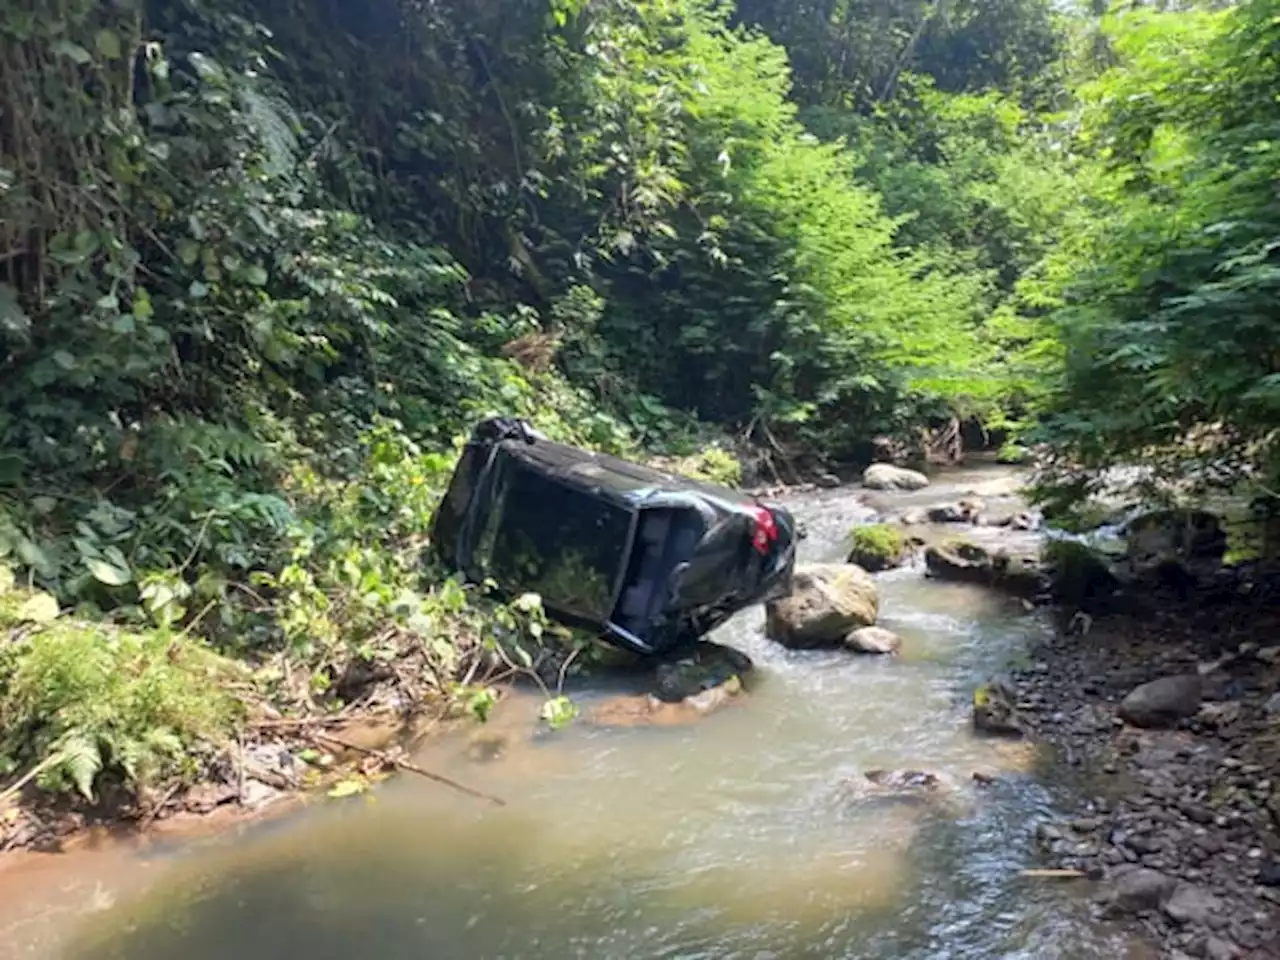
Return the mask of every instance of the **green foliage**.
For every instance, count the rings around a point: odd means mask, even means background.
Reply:
[[[1055,4],[1042,0],[891,0],[739,0],[736,6],[739,19],[762,26],[771,37],[791,51],[802,98],[808,104],[829,104],[867,109],[894,97],[902,72],[926,72],[947,92],[972,92],[994,87],[1015,91],[1028,100],[1050,98],[1058,92],[1058,63],[1064,41]]]
[[[739,486],[743,479],[743,469],[741,461],[730,451],[720,446],[709,445],[695,453],[678,457],[661,457],[651,459],[652,466],[675,474],[732,488]]]
[[[119,631],[73,619],[32,619],[25,611],[33,599],[49,596],[16,591],[0,596],[0,630],[5,635],[0,664],[0,767],[9,773],[32,766],[39,767],[38,784],[52,791],[76,791],[92,801],[104,776],[131,787],[145,786],[173,776],[192,776],[198,771],[191,750],[228,740],[240,708],[227,689],[228,682],[245,678],[245,671],[187,638],[158,632]]]
[[[1144,9],[1112,14],[1103,21],[1115,64],[1081,90],[1080,149],[1090,152],[1103,171],[1088,198],[1100,214],[1061,251],[1055,276],[1059,306],[1052,319],[1065,349],[1065,379],[1048,404],[1045,436],[1059,451],[1059,474],[1140,460],[1168,479],[1229,483],[1250,474],[1272,488],[1280,470],[1275,443],[1280,325],[1276,321],[1275,237],[1280,226],[1274,201],[1280,116],[1274,95],[1277,31],[1274,2],[1254,0],[1226,10],[1165,13]]]
[[[1277,386],[1274,2],[1254,0],[1222,12],[1134,10],[1074,19],[1045,0],[764,1],[332,2],[19,0],[0,16],[0,558],[32,589],[9,615],[24,623],[6,654],[6,690],[84,690],[125,704],[127,731],[63,694],[16,714],[4,751],[87,793],[107,772],[137,780],[178,767],[175,746],[226,733],[225,713],[186,702],[202,644],[255,661],[259,689],[285,709],[324,710],[363,696],[362,676],[394,676],[408,699],[451,690],[478,716],[488,715],[492,676],[562,674],[593,656],[587,642],[549,625],[538,603],[501,604],[424,563],[431,516],[470,424],[492,413],[528,417],[551,437],[657,462],[727,486],[743,482],[738,446],[710,442],[726,430],[775,454],[857,459],[877,434],[908,435],[959,415],[1023,432],[1038,417],[1066,478],[1056,489],[1089,492],[1072,471],[1152,457],[1173,473],[1204,462],[1273,479]],[[171,697],[141,706],[143,675]],[[60,608],[117,624],[81,629]],[[548,723],[572,712],[547,688]],[[63,665],[55,636],[84,659]]]

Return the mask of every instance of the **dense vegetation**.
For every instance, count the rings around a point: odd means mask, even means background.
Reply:
[[[248,662],[243,699],[297,712],[327,709],[365,694],[368,678],[398,677],[410,694],[452,689],[483,712],[485,667],[524,668],[559,638],[533,605],[495,606],[432,569],[424,554],[430,516],[460,437],[484,413],[525,414],[554,436],[635,456],[685,457],[683,468],[726,479],[738,472],[729,450],[755,450],[777,466],[857,463],[881,435],[918,448],[926,431],[966,419],[1049,444],[1056,480],[1081,486],[1110,464],[1155,460],[1175,476],[1249,477],[1274,491],[1280,336],[1276,322],[1277,2],[1067,10],[1047,0],[368,0],[50,0],[18,0],[0,17],[0,561],[17,580],[1,613],[10,638],[0,657],[0,766],[89,792],[100,769],[134,782],[185,773],[187,749],[234,730],[243,709],[198,695],[210,676]],[[53,601],[102,626],[70,628],[54,615]]]

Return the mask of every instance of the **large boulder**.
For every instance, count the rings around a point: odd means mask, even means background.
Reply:
[[[877,463],[868,467],[863,474],[863,485],[870,489],[892,491],[915,491],[929,486],[929,478],[922,473],[887,463]]]
[[[963,540],[949,540],[943,543],[927,547],[925,554],[926,573],[933,578],[953,582],[989,584],[995,579],[995,563],[993,555],[983,547]]]
[[[1192,717],[1199,711],[1203,695],[1203,679],[1197,674],[1189,674],[1161,678],[1138,686],[1125,697],[1119,707],[1119,716],[1132,725],[1147,728],[1176,726],[1181,720]]]
[[[1168,509],[1144,513],[1128,523],[1124,530],[1126,545],[1125,563],[1134,576],[1144,577],[1176,565],[1193,578],[1208,576],[1220,568],[1227,548],[1227,535],[1218,517],[1206,511],[1189,509]]]
[[[856,565],[871,573],[881,572],[900,566],[908,556],[909,550],[906,536],[900,527],[888,524],[879,523],[856,526],[852,531],[850,551],[847,559],[849,563]]]
[[[785,646],[797,649],[838,646],[853,630],[874,624],[878,614],[879,597],[875,583],[865,570],[853,564],[816,564],[797,568],[793,577],[791,595],[768,604],[766,611],[767,632],[770,637]]]
[[[931,578],[945,581],[977,584],[992,587],[1012,596],[1028,599],[1039,597],[1047,588],[1047,580],[1043,572],[1032,558],[1016,557],[1002,551],[994,554],[982,547],[964,540],[954,539],[927,548],[925,552],[926,573]]]

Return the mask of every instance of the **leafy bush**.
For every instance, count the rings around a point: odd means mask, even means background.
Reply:
[[[709,446],[696,453],[681,457],[663,457],[650,459],[654,466],[679,475],[732,488],[739,486],[743,478],[743,470],[741,462],[733,453],[719,446]]]

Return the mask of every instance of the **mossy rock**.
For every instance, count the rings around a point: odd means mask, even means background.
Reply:
[[[869,524],[855,527],[852,532],[848,562],[874,573],[898,567],[904,562],[908,552],[908,543],[904,532],[896,526],[888,524]]]

